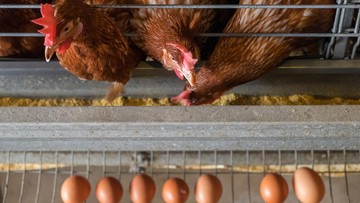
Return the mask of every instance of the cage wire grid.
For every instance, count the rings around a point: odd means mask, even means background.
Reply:
[[[106,8],[122,8],[131,9],[138,8],[161,9],[177,9],[181,8],[186,9],[243,9],[247,8],[258,9],[336,9],[336,13],[334,21],[333,27],[330,33],[202,33],[198,36],[209,37],[305,37],[330,38],[330,41],[324,49],[325,57],[327,59],[341,59],[345,58],[355,59],[357,50],[360,43],[360,35],[359,31],[360,21],[360,12],[357,12],[356,18],[354,11],[358,11],[360,9],[359,0],[336,0],[337,4],[331,5],[248,5],[244,4],[240,5],[164,5],[157,4],[137,5],[130,5],[126,4],[120,5],[98,5],[95,7]],[[0,4],[0,9],[39,9],[41,5],[17,4]],[[28,33],[0,32],[0,37],[43,37],[43,35],[38,33]],[[358,38],[352,46],[352,48],[348,47],[348,42],[349,38]],[[136,33],[126,33],[126,36],[136,36]],[[347,55],[345,54],[348,49],[352,52]],[[353,18],[355,18],[355,24],[352,26]]]
[[[167,178],[176,177],[184,179],[188,183],[190,190],[190,197],[188,202],[194,202],[194,187],[196,179],[200,174],[210,173],[216,175],[222,183],[223,189],[223,194],[220,202],[262,202],[260,197],[259,190],[261,180],[264,175],[271,172],[275,172],[283,175],[289,186],[289,196],[286,202],[296,202],[296,198],[293,193],[292,186],[292,174],[297,168],[305,166],[313,169],[320,174],[325,184],[326,192],[323,202],[359,202],[360,198],[356,191],[356,186],[360,178],[359,170],[360,166],[360,152],[356,150],[344,150],[272,151],[258,150],[226,151],[211,151],[77,151],[56,151],[52,152],[46,151],[33,152],[29,151],[18,152],[12,151],[2,151],[0,158],[0,185],[3,191],[2,202],[60,202],[60,190],[62,182],[71,175],[80,175],[86,177],[91,182],[92,192],[87,202],[95,202],[94,191],[97,183],[102,177],[111,176],[119,179],[123,185],[124,191],[122,202],[130,202],[128,187],[133,176],[140,172],[148,174],[155,180],[157,190],[154,202],[163,202],[161,198],[161,188]]]

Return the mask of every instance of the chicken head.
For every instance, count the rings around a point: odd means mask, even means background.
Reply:
[[[45,58],[48,63],[55,52],[63,53],[70,48],[72,42],[83,30],[83,24],[80,18],[73,19],[67,22],[61,22],[57,23],[56,16],[56,10],[49,4],[41,4],[41,11],[42,17],[34,20],[31,22],[44,26],[43,30],[39,30],[40,33],[45,34]]]
[[[179,78],[179,79],[184,80],[184,76],[186,78],[190,85],[194,85],[196,81],[195,74],[195,64],[197,63],[198,59],[193,58],[193,54],[182,45],[177,43],[166,43],[165,47],[162,50],[163,55],[162,56],[162,61],[161,61],[165,68],[169,70],[173,70]]]

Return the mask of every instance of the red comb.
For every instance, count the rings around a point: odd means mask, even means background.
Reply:
[[[183,60],[183,64],[185,69],[190,71],[194,69],[195,64],[197,63],[198,59],[194,59],[192,53],[189,51],[183,46],[179,44],[173,43],[168,43],[166,44],[174,47],[178,49],[182,52],[181,55]]]
[[[40,30],[37,31],[40,33],[45,34],[45,40],[44,45],[47,46],[52,46],[54,41],[56,30],[56,19],[54,15],[54,11],[55,11],[51,4],[41,4],[41,11],[42,17],[37,19],[32,20],[33,23],[43,26],[44,28]]]

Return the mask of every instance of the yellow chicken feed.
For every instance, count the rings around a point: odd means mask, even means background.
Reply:
[[[19,98],[0,98],[0,106],[173,106],[169,98],[142,98],[120,97],[110,103],[104,99],[96,99],[92,100],[80,99],[41,99]],[[308,95],[277,96],[260,96],[256,97],[252,96],[246,96],[234,94],[230,94],[222,97],[211,105],[219,106],[232,105],[356,105],[360,104],[360,99],[331,98],[325,98]]]

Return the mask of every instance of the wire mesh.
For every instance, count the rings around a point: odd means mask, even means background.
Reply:
[[[140,167],[155,180],[157,188],[156,196],[153,202],[161,202],[161,188],[165,181],[171,177],[183,178],[188,184],[191,191],[189,202],[194,202],[194,187],[197,177],[201,174],[209,173],[215,175],[221,180],[224,191],[220,202],[262,202],[259,191],[260,182],[265,174],[275,172],[284,176],[290,188],[289,196],[286,202],[295,202],[296,198],[293,191],[291,181],[293,173],[297,168],[305,166],[312,168],[320,174],[325,184],[326,192],[323,202],[360,202],[360,197],[356,191],[356,186],[360,178],[360,154],[358,150],[340,150],[336,151],[330,150],[320,151],[316,150],[304,151],[247,151],[215,151],[151,151],[147,152],[121,151],[58,151],[54,152],[44,151],[35,152],[27,151],[6,151],[0,152],[0,183],[3,203],[8,202],[60,202],[60,190],[62,182],[72,174],[80,175],[88,178],[92,187],[92,192],[87,202],[96,202],[94,192],[97,183],[103,176],[112,176],[120,180],[124,189],[124,194],[122,202],[130,202],[128,187],[132,177],[140,171],[133,171],[134,166]],[[152,153],[153,155],[152,161],[149,161]]]
[[[351,1],[345,0],[338,0],[337,4],[329,5],[261,5],[241,4],[229,5],[225,4],[209,5],[172,5],[150,4],[136,5],[132,4],[110,5],[95,5],[100,8],[133,9],[143,8],[154,9],[177,9],[181,8],[186,9],[217,9],[221,10],[228,9],[246,9],[250,8],[255,9],[336,9],[336,16],[334,20],[334,24],[331,32],[327,33],[200,33],[199,36],[206,37],[301,37],[326,38],[330,38],[330,41],[321,48],[320,53],[326,53],[324,58],[329,59],[333,58],[338,59],[342,58],[355,59],[357,55],[357,49],[360,43],[360,35],[359,31],[360,19],[359,11],[360,7],[360,2],[355,0]],[[41,5],[21,4],[0,4],[0,9],[39,9]],[[38,33],[26,33],[4,32],[0,32],[0,37],[43,37],[43,35]],[[130,37],[137,36],[137,33],[126,33],[126,36]]]

